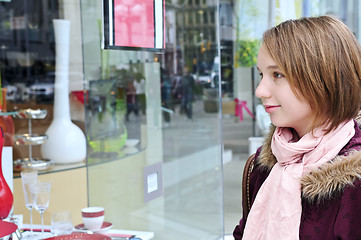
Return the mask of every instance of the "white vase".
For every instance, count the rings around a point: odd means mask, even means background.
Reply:
[[[86,156],[86,139],[84,133],[79,127],[72,123],[70,116],[69,97],[69,80],[68,76],[69,62],[70,24],[70,21],[61,19],[53,19],[56,49],[56,67],[54,91],[54,109],[52,122],[46,132],[48,139],[41,147],[42,156],[51,160],[56,164],[66,164],[78,162],[85,160]]]

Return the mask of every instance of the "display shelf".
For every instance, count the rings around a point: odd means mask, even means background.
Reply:
[[[15,143],[18,145],[40,145],[44,143],[48,138],[48,136],[47,135],[29,134],[24,134],[20,135],[15,135]]]
[[[14,170],[22,170],[28,168],[40,170],[46,169],[52,165],[52,161],[50,159],[34,158],[32,152],[32,147],[36,145],[40,145],[44,143],[48,139],[48,135],[40,135],[32,133],[32,120],[37,119],[44,119],[47,114],[47,110],[37,109],[33,109],[27,108],[14,112],[13,116],[22,119],[28,120],[28,133],[22,134],[18,134],[14,136],[15,140],[15,144],[19,146],[28,146],[29,152],[29,157],[25,158],[18,159],[14,161]]]
[[[53,173],[65,171],[77,169],[86,167],[86,165],[85,161],[80,162],[71,164],[58,165],[54,164],[42,170],[43,169],[38,170],[38,172],[40,175],[44,174],[48,174]],[[13,173],[14,178],[20,178],[20,171],[17,171],[15,168],[14,170],[14,175]]]

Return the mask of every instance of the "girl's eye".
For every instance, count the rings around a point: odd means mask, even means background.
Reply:
[[[274,78],[282,78],[285,76],[283,74],[276,72],[274,72],[273,75]]]

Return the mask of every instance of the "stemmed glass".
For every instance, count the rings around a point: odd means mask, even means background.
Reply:
[[[34,188],[35,198],[35,209],[40,213],[41,217],[42,234],[43,232],[44,234],[44,221],[43,217],[44,211],[48,208],[49,204],[50,196],[51,183],[49,182],[38,182]]]
[[[30,238],[33,234],[33,228],[32,223],[33,225],[32,214],[32,210],[34,206],[35,202],[35,196],[33,189],[37,183],[38,176],[38,172],[36,171],[31,171],[29,172],[21,172],[21,176],[24,194],[25,202],[25,204],[27,208],[30,212]]]

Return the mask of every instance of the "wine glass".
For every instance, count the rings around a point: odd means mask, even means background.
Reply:
[[[32,210],[34,206],[35,202],[35,195],[33,190],[32,192],[33,187],[37,184],[38,173],[37,171],[23,172],[25,171],[21,172],[21,176],[24,194],[26,208],[30,211],[30,236],[34,235],[33,234],[33,230],[32,223],[33,225],[32,214]]]
[[[48,208],[49,204],[50,196],[51,182],[38,182],[34,188],[33,189],[33,190],[35,194],[35,208],[40,214],[41,215],[41,219],[42,233],[44,233],[44,221],[43,217],[44,211]]]

